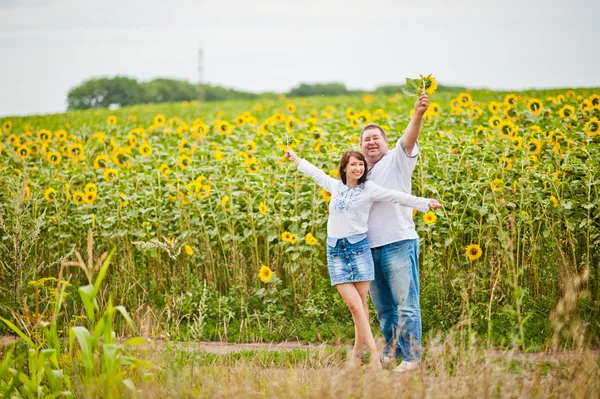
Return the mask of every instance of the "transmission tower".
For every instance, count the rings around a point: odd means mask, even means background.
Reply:
[[[204,58],[203,49],[201,46],[198,51],[198,99],[201,103],[205,100],[205,91],[203,86],[204,84]]]

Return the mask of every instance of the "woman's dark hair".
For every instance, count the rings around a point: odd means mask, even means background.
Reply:
[[[364,156],[361,152],[354,150],[347,150],[342,156],[340,163],[339,170],[339,174],[343,184],[346,184],[346,174],[344,170],[347,166],[351,157],[353,156],[363,163],[364,167],[364,171],[363,175],[359,178],[358,183],[359,185],[366,182],[368,169],[367,162]]]

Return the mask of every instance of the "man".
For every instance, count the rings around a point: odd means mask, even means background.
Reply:
[[[421,323],[418,258],[419,254],[419,240],[412,217],[412,209],[389,202],[377,202],[372,205],[368,222],[368,231],[367,236],[372,253],[375,267],[375,279],[370,286],[370,292],[386,342],[385,357],[394,356],[390,352],[395,349],[395,356],[403,360],[394,370],[400,372],[407,371],[417,368],[420,362],[422,330]],[[411,194],[411,176],[416,164],[419,148],[417,142],[422,126],[423,115],[430,105],[426,94],[422,94],[415,103],[414,113],[404,134],[392,149],[388,148],[389,142],[383,129],[377,125],[367,125],[361,133],[360,142],[362,151],[368,163],[368,179],[383,187]],[[397,339],[397,346],[392,348],[393,344]]]

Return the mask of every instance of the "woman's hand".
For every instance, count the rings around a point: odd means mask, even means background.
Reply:
[[[285,154],[288,159],[298,164],[300,162],[301,158],[296,155],[294,151],[292,151],[288,146]]]
[[[436,200],[431,198],[429,206],[432,209],[438,209],[443,207],[443,205]]]

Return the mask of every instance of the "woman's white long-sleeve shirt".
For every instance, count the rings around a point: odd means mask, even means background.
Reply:
[[[384,188],[370,181],[361,184],[353,187],[348,187],[340,180],[332,178],[303,158],[298,164],[298,168],[301,172],[315,180],[315,182],[329,192],[332,196],[329,206],[329,214],[327,228],[328,238],[343,238],[366,233],[368,229],[367,222],[371,205],[376,201],[390,201],[425,212],[429,209],[430,199],[418,197],[398,191]]]

